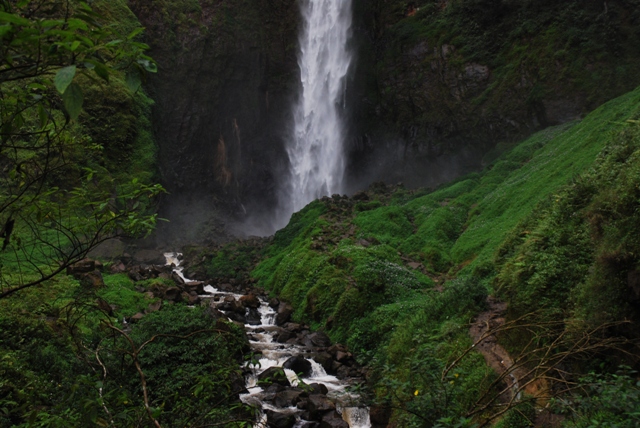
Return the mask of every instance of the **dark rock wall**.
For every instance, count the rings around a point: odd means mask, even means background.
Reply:
[[[163,214],[178,230],[191,230],[195,239],[202,233],[209,234],[223,229],[220,218],[242,218],[247,211],[270,208],[276,201],[275,192],[279,174],[287,168],[283,143],[291,111],[291,100],[297,84],[297,24],[299,12],[294,0],[233,1],[217,0],[130,0],[130,6],[146,28],[146,38],[151,47],[150,55],[158,62],[160,72],[149,81],[156,104],[154,110],[155,131],[159,146],[159,162],[163,183],[169,192],[163,204]],[[192,232],[198,225],[210,229]]]
[[[640,3],[636,0],[585,1],[437,0],[403,1],[397,0],[355,0],[355,36],[359,57],[351,87],[354,112],[349,150],[351,180],[356,187],[374,175],[401,180],[414,185],[434,185],[463,171],[482,167],[484,155],[499,143],[514,142],[544,127],[577,119],[607,100],[633,89],[640,83],[640,52],[635,48],[640,40]]]

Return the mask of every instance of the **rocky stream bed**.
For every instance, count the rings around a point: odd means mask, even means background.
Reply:
[[[169,298],[174,294],[191,304],[208,304],[212,310],[219,311],[231,320],[244,326],[252,351],[252,358],[242,366],[245,377],[245,388],[240,395],[242,402],[258,409],[255,427],[300,428],[327,427],[371,428],[368,407],[361,405],[359,396],[350,391],[350,387],[363,381],[363,372],[353,357],[343,345],[333,344],[327,335],[321,332],[311,332],[308,326],[290,322],[293,309],[289,304],[268,298],[262,290],[256,289],[243,290],[230,284],[214,287],[199,281],[191,281],[183,275],[178,253],[166,253],[167,265],[173,267],[172,277],[177,284],[176,290],[166,289]]]

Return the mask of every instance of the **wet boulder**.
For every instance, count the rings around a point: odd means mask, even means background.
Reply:
[[[285,330],[284,330],[277,335],[276,340],[279,343],[285,343],[289,340],[295,337],[295,335],[289,331]]]
[[[173,302],[177,302],[181,301],[182,297],[182,290],[177,287],[170,287],[164,290],[164,299]]]
[[[334,361],[332,355],[327,352],[317,352],[319,353],[312,354],[312,358],[317,362],[324,368],[327,373],[333,373],[332,367]]]
[[[273,299],[270,299],[268,304],[269,306],[270,307],[275,310],[279,307],[280,303],[279,299],[275,298],[271,298]]]
[[[204,282],[198,281],[194,281],[190,282],[187,282],[182,285],[182,287],[185,291],[189,293],[194,292],[199,295],[205,294],[204,293]]]
[[[312,383],[307,385],[309,395],[325,395],[328,393],[328,389],[324,384],[318,383]]]
[[[236,312],[227,312],[226,315],[230,320],[237,322],[243,325],[247,323],[246,317],[243,315]]]
[[[307,346],[323,347],[327,347],[331,346],[331,341],[329,337],[323,332],[317,331],[319,332],[314,332],[308,335],[304,341]]]
[[[85,288],[90,289],[95,289],[105,287],[105,284],[101,272],[96,270],[86,273],[79,274],[74,277],[79,279],[80,284]]]
[[[264,385],[278,384],[284,386],[290,386],[290,383],[284,371],[281,367],[270,367],[259,375],[258,374],[258,378],[259,384]]]
[[[305,393],[301,390],[291,389],[287,389],[276,394],[274,401],[275,406],[280,408],[295,407],[297,403],[301,401],[301,397]]]
[[[271,393],[276,394],[286,390],[288,388],[285,388],[287,387],[277,383],[275,383],[266,388],[265,391],[267,393]],[[289,385],[287,382],[287,386]]]
[[[158,311],[162,308],[162,301],[160,300],[157,301],[149,304],[146,310],[146,313],[150,313]]]
[[[251,308],[246,311],[246,316],[245,314],[246,322],[247,324],[254,325],[259,325],[262,323],[261,318],[261,316],[257,309],[255,309]]]
[[[322,428],[350,428],[347,422],[343,420],[341,416],[338,412],[334,410],[323,415],[319,427]]]
[[[268,410],[266,411],[267,419],[267,423],[268,427],[277,428],[291,428],[295,425],[296,419],[293,414],[287,414]]]
[[[260,302],[258,298],[255,294],[249,294],[241,296],[239,300],[243,307],[256,309],[260,307]]]
[[[290,318],[294,311],[293,307],[289,303],[281,302],[278,307],[276,317],[276,324],[281,325],[285,324]]]
[[[324,395],[310,395],[307,400],[307,409],[312,420],[318,420],[324,413],[332,411],[336,409],[335,404]]]
[[[378,406],[374,406],[370,408],[370,418],[371,424],[373,428],[383,428],[388,426],[391,416],[392,412],[391,408],[387,407]]]
[[[185,282],[181,276],[176,272],[172,272],[171,274],[171,278],[174,282],[175,284],[180,285],[184,284]]]
[[[297,374],[302,374],[303,377],[307,377],[311,375],[312,370],[312,366],[311,362],[304,358],[299,356],[292,356],[283,364],[283,368],[289,369],[293,371]]]

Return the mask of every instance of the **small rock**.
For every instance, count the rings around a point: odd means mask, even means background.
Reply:
[[[139,312],[137,313],[131,317],[130,318],[130,322],[134,323],[140,321],[144,316],[145,315]]]
[[[146,311],[148,313],[159,311],[162,307],[162,301],[160,300],[157,301],[152,303],[148,305],[148,307]]]
[[[190,292],[194,292],[199,295],[205,294],[204,293],[204,282],[198,281],[195,281],[191,282],[183,283],[182,288],[186,291],[190,293]]]
[[[240,297],[240,303],[246,308],[251,308],[256,309],[260,307],[260,302],[256,295],[252,294],[248,294]]]
[[[169,300],[167,301],[177,302],[181,301],[181,295],[182,291],[177,287],[170,287],[165,290],[164,291],[164,299]]]
[[[279,299],[275,298],[273,298],[269,300],[269,307],[270,307],[276,311],[280,303]]]
[[[81,285],[86,288],[93,289],[105,287],[105,284],[102,275],[98,270],[94,270],[94,271],[82,274],[78,274],[78,278]]]
[[[116,274],[120,273],[125,272],[126,268],[124,264],[122,262],[118,262],[113,264],[112,264],[109,269],[109,272],[112,274]]]
[[[91,259],[86,258],[75,263],[67,267],[66,271],[67,275],[71,275],[77,278],[79,274],[89,273],[96,270],[96,261]]]
[[[177,285],[181,285],[185,283],[185,282],[182,277],[175,272],[172,272],[171,274],[171,278]]]
[[[343,420],[341,416],[338,412],[334,410],[334,411],[328,413],[322,416],[321,422],[319,426],[321,428],[350,428],[347,422]]]

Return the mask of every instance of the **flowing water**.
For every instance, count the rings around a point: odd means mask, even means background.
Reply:
[[[348,44],[352,20],[352,11],[351,0],[301,0],[300,5],[304,26],[299,39],[300,46],[299,63],[301,74],[302,92],[294,111],[294,135],[288,147],[288,153],[291,166],[289,188],[283,206],[289,206],[291,212],[297,211],[316,198],[341,192],[345,165],[343,144],[344,126],[342,119],[344,115],[344,95],[346,87],[346,78],[351,60]]]
[[[308,377],[299,378],[292,370],[284,369],[290,384],[295,388],[301,381],[305,384],[319,383],[325,385],[329,391],[327,395],[336,405],[338,411],[351,428],[370,428],[369,409],[358,404],[360,398],[355,394],[348,391],[349,383],[327,374],[323,367],[312,358],[312,349],[299,345],[278,343],[274,340],[274,336],[283,329],[275,324],[276,312],[261,298],[258,310],[261,320],[260,325],[245,325],[252,351],[261,356],[260,359],[246,364],[249,374],[245,377],[247,392],[240,395],[241,402],[259,408],[259,415],[253,428],[268,428],[265,410],[296,415],[297,421],[293,428],[299,428],[307,426],[305,421],[298,416],[302,412],[295,407],[279,408],[263,401],[265,392],[258,382],[258,376],[264,371],[271,367],[281,367],[287,359],[293,356],[299,356],[304,357],[311,363],[312,369]],[[232,296],[237,300],[243,295],[220,291],[208,284],[204,289],[207,295],[199,296],[204,299],[221,299],[227,296]],[[181,268],[178,253],[165,253],[167,264],[175,266],[175,272],[186,281]]]

